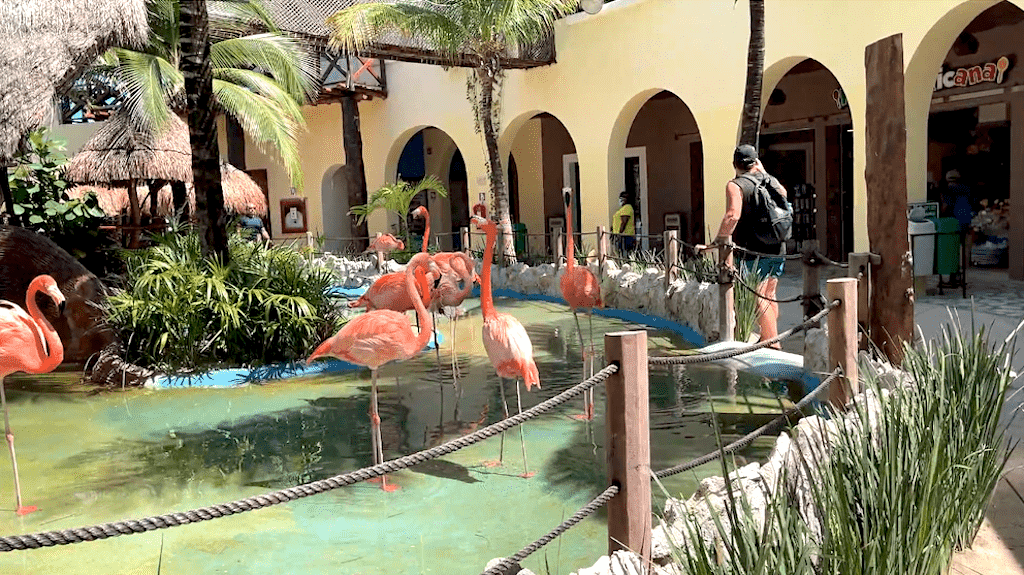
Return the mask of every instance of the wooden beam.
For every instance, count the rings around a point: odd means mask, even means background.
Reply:
[[[872,339],[897,366],[902,360],[902,343],[912,341],[914,321],[913,308],[914,298],[912,264],[909,242],[907,217],[906,130],[904,93],[904,75],[902,35],[897,34],[868,45],[865,51],[865,61],[867,85],[866,116],[866,176],[868,233],[871,252],[881,254],[881,264],[871,271],[875,281],[872,303]]]
[[[829,371],[837,366],[843,369],[843,377],[829,387],[829,401],[835,409],[843,409],[852,397],[859,392],[859,378],[857,360],[858,347],[857,336],[857,302],[858,282],[857,278],[840,278],[827,280],[827,292],[829,301],[838,300],[842,303],[828,314],[829,360]]]

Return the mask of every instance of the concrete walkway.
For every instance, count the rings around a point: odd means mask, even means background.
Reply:
[[[972,324],[986,329],[991,335],[990,342],[1003,341],[1024,317],[1024,281],[1009,280],[1005,270],[970,268],[967,274],[967,299],[963,298],[961,289],[946,289],[943,295],[936,294],[937,277],[925,278],[917,284],[925,290],[918,290],[915,303],[915,320],[926,340],[941,336],[942,330],[951,325],[950,313],[959,314],[961,328],[969,332]],[[972,548],[955,556],[950,569],[951,574],[987,574],[1024,575],[1024,450],[1018,449],[1011,457],[1004,477],[997,486],[985,519]],[[1015,381],[1002,416],[1004,421],[1010,423],[1008,438],[1011,442],[1024,439],[1024,414],[1011,421],[1011,417],[1024,401],[1024,392],[1019,392],[1023,381]],[[783,299],[802,293],[801,266],[787,263],[787,272],[780,280],[778,296]],[[779,330],[783,330],[802,322],[802,310],[799,303],[780,304]],[[1024,374],[1024,335],[1021,336],[1013,357],[1013,370]],[[802,339],[792,338],[783,344],[785,350],[802,354]],[[845,270],[831,270],[821,276],[845,276]]]

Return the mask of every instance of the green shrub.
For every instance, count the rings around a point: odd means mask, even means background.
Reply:
[[[238,366],[300,360],[341,326],[340,317],[324,291],[333,283],[329,272],[309,265],[302,255],[287,247],[266,247],[233,234],[229,243],[231,264],[226,266],[215,260],[202,258],[198,236],[192,232],[183,235],[171,234],[154,237],[154,247],[125,253],[126,273],[123,290],[108,298],[108,318],[126,344],[126,358],[134,362],[168,371],[191,371],[225,365]]]
[[[758,311],[759,297],[742,285],[734,285],[734,305],[736,322],[734,336],[737,341],[746,342],[757,326],[760,315]],[[752,269],[748,269],[742,262],[737,262],[738,281],[755,290],[765,278],[760,274],[756,264]]]

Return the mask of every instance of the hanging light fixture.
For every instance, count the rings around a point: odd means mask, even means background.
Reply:
[[[582,9],[588,14],[594,15],[600,12],[604,4],[604,0],[581,0],[580,4]]]

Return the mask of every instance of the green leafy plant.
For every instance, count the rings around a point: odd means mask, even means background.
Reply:
[[[747,341],[754,331],[761,314],[758,309],[760,297],[743,286],[737,284],[734,288],[734,305],[736,321],[734,336],[737,341]],[[739,265],[737,269],[738,281],[755,290],[765,278],[760,273],[756,265],[749,269],[744,265]]]
[[[230,239],[231,265],[224,265],[214,258],[202,258],[198,236],[190,230],[186,235],[169,234],[156,236],[152,248],[126,253],[125,289],[108,298],[108,318],[126,344],[126,360],[168,371],[192,371],[224,365],[240,366],[299,360],[341,326],[340,316],[324,291],[333,283],[329,271],[312,265],[299,253],[287,247],[265,247],[234,234]]]
[[[380,209],[396,213],[399,217],[399,227],[397,236],[405,242],[407,251],[411,254],[419,251],[419,247],[410,246],[409,221],[412,200],[418,195],[426,191],[435,191],[442,197],[448,197],[448,191],[438,178],[432,175],[428,175],[415,183],[401,181],[383,186],[372,193],[366,204],[354,206],[347,213],[357,216],[357,224],[362,224],[371,214]],[[391,256],[395,256],[398,252],[393,252]]]
[[[13,210],[23,226],[44,234],[96,273],[103,274],[115,258],[110,252],[112,245],[108,238],[98,230],[105,217],[94,194],[88,194],[80,199],[71,199],[67,193],[70,185],[64,178],[64,167],[67,162],[64,140],[51,138],[48,128],[39,128],[29,133],[27,149],[15,156],[16,166],[9,174],[9,182],[14,203]]]

